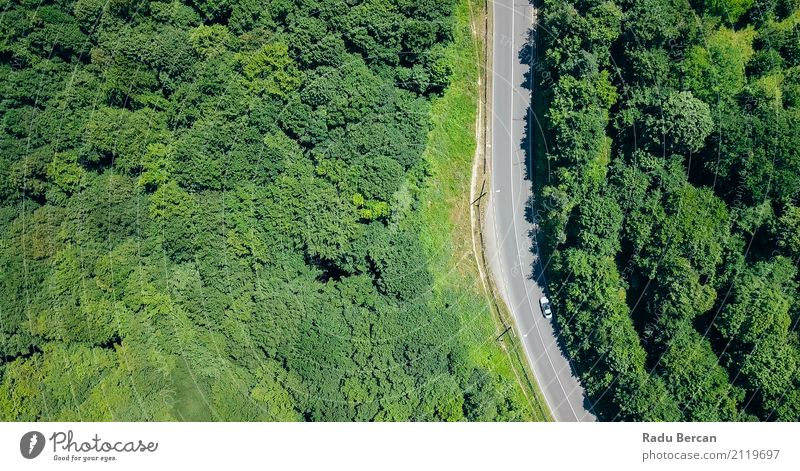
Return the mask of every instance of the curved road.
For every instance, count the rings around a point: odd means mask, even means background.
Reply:
[[[530,113],[531,95],[525,74],[531,67],[520,62],[520,52],[526,47],[530,48],[526,40],[533,21],[533,8],[527,0],[494,0],[491,146],[491,188],[484,232],[489,267],[500,293],[513,315],[529,363],[555,420],[560,421],[593,421],[597,419],[589,410],[582,386],[573,374],[569,361],[560,350],[552,321],[543,317],[538,301],[545,288],[542,274],[534,278],[533,272],[541,273],[536,264],[540,263],[532,252],[531,223],[526,220],[525,208],[532,191],[526,159],[530,152],[526,152],[524,138],[526,113]]]

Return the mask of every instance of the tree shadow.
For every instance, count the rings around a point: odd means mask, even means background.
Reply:
[[[549,182],[550,169],[547,158],[547,136],[545,131],[544,102],[546,92],[553,84],[547,68],[538,54],[543,50],[539,31],[535,27],[528,31],[527,41],[518,53],[518,61],[526,67],[522,83],[517,85],[530,92],[531,102],[525,117],[523,137],[519,144],[519,151],[523,152],[525,167],[525,180],[531,184],[532,191],[524,212],[525,220],[533,226],[529,234],[532,243],[530,250],[533,256],[533,262],[530,268],[530,279],[539,285],[548,298],[553,299],[548,286],[546,273],[552,250],[547,248],[553,246],[539,227],[539,216],[546,208],[546,202],[541,198],[542,190]],[[571,372],[576,378],[580,378],[563,339],[558,313],[554,312],[552,323],[560,353],[568,360]],[[594,412],[594,404],[585,393],[582,406],[587,410]],[[541,0],[530,0],[533,6],[541,9]]]

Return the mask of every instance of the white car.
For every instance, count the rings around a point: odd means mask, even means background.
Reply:
[[[552,311],[549,299],[545,296],[542,296],[539,301],[540,306],[544,317],[549,319],[552,318]]]

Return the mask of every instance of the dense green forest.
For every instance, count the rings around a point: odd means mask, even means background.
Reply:
[[[445,53],[453,37],[453,1],[431,0],[0,0],[0,420],[518,420],[526,416],[510,381],[481,365],[458,335],[463,323],[448,301],[434,294],[417,215],[428,176],[424,159],[431,104],[445,90],[453,67]]]
[[[798,420],[800,416],[800,348],[796,329],[799,320],[798,265],[800,246],[800,3],[796,0],[544,0],[538,37],[544,49],[533,71],[547,109],[542,114],[547,132],[535,170],[542,176],[536,208],[540,216],[558,324],[599,417],[606,420]]]

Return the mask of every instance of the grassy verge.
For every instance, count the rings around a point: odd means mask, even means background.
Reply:
[[[502,307],[498,308],[483,285],[473,249],[470,213],[470,194],[472,171],[477,146],[476,127],[483,79],[479,80],[484,71],[484,30],[486,7],[484,0],[460,0],[457,8],[455,41],[449,49],[454,72],[453,80],[445,95],[434,103],[432,114],[433,126],[429,136],[425,157],[431,173],[421,194],[423,205],[421,212],[422,240],[428,251],[430,269],[435,279],[435,291],[441,305],[459,314],[462,326],[458,340],[468,349],[471,363],[489,369],[495,376],[497,386],[522,412],[520,419],[542,421],[551,417],[531,376],[519,344],[512,335],[505,335],[503,343],[496,341],[504,326]]]

